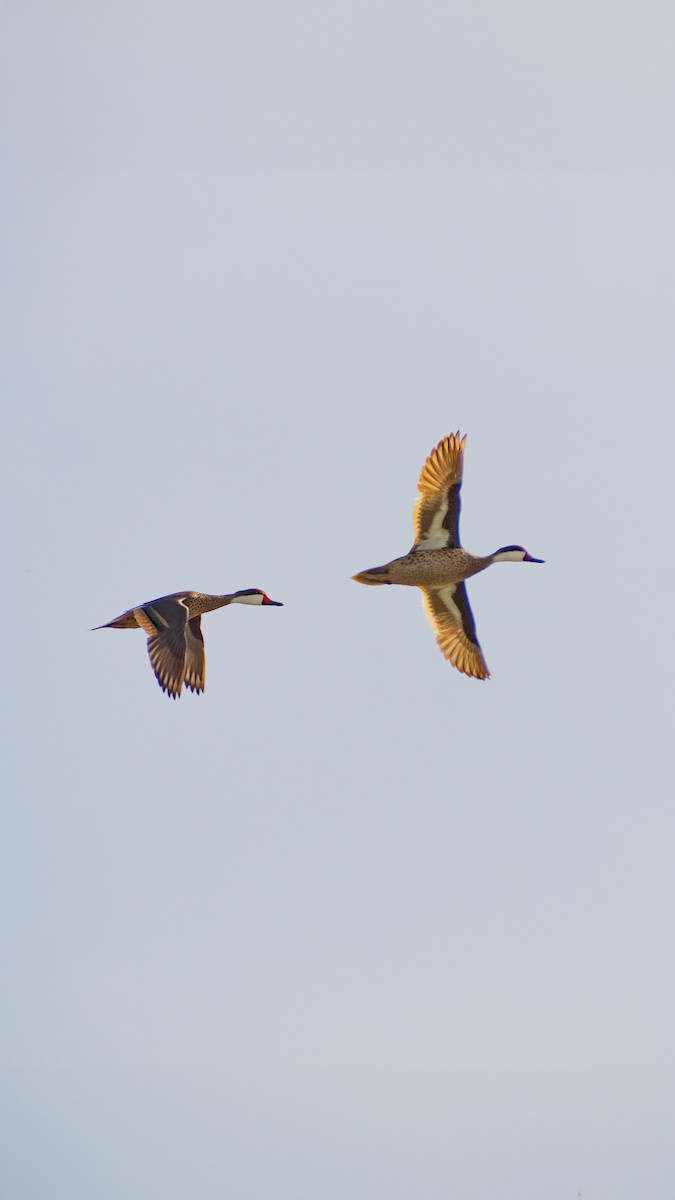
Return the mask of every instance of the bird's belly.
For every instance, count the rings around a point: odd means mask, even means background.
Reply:
[[[461,556],[455,551],[424,551],[408,555],[391,563],[389,570],[389,578],[392,583],[411,586],[438,586],[459,581],[471,573]]]

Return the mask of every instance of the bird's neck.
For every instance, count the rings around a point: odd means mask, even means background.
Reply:
[[[213,611],[228,604],[232,603],[234,599],[233,595],[225,595],[193,594],[189,601],[189,610],[191,616],[200,615],[207,612]]]

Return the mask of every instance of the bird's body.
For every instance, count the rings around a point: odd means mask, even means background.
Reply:
[[[247,589],[230,594],[214,595],[191,591],[176,592],[132,608],[110,622],[96,628],[143,629],[148,636],[148,651],[152,667],[161,688],[173,698],[180,696],[183,685],[195,692],[203,692],[205,684],[205,652],[200,620],[203,614],[233,603],[281,606],[280,602],[272,601],[261,589]]]
[[[444,438],[428,457],[419,480],[419,493],[414,512],[415,541],[409,553],[380,566],[363,571],[353,577],[358,582],[373,586],[388,584],[419,587],[422,591],[425,611],[443,654],[459,671],[481,680],[489,677],[489,671],[476,636],[475,625],[464,584],[465,580],[499,561],[521,561],[538,562],[521,546],[506,546],[488,556],[474,556],[461,547],[459,537],[460,493],[462,480],[465,439],[457,433]]]
[[[474,556],[461,547],[432,550],[421,550],[413,551],[378,568],[372,568],[361,575],[371,575],[382,572],[385,577],[381,579],[357,579],[360,583],[389,583],[410,586],[440,586],[450,583],[458,583],[481,571],[491,564],[492,560],[490,556],[483,558]]]

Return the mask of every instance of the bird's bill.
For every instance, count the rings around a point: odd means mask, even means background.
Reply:
[[[523,561],[537,563],[544,563],[546,560],[539,559],[532,556],[528,553],[526,553]]]

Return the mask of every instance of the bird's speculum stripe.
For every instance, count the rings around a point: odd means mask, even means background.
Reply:
[[[154,627],[159,630],[164,629],[164,624],[149,604],[145,606],[142,606],[142,610]]]

